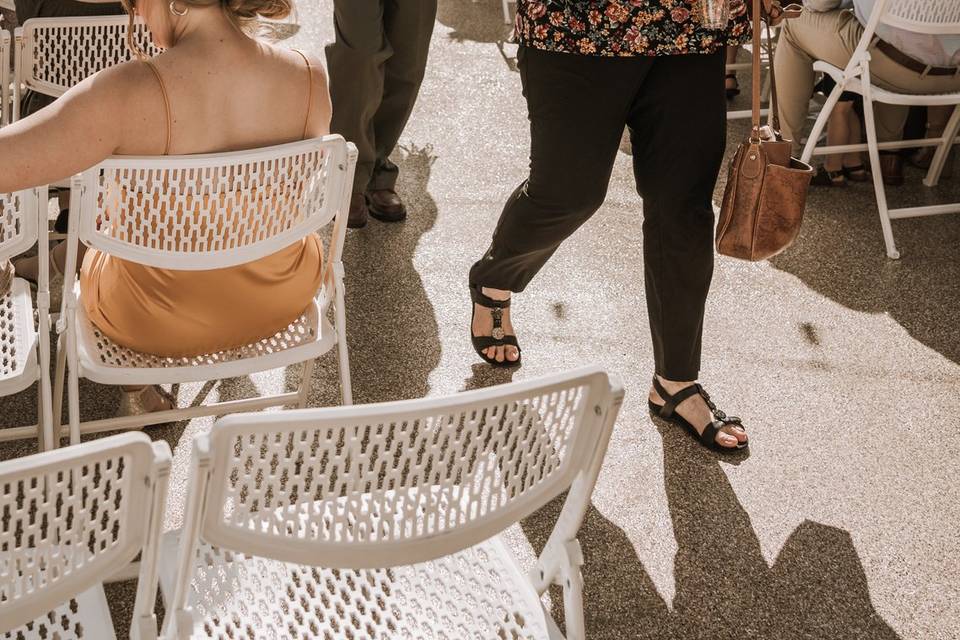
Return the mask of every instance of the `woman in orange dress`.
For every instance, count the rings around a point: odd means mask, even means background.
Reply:
[[[154,59],[129,62],[104,70],[77,85],[51,106],[0,131],[0,193],[59,181],[115,155],[175,155],[224,152],[268,146],[328,134],[331,104],[322,67],[303,53],[281,49],[252,37],[248,28],[257,18],[282,19],[292,12],[291,0],[134,0],[127,10],[144,18],[156,45],[166,50]],[[82,302],[91,321],[112,341],[139,352],[163,356],[195,356],[243,346],[278,332],[297,319],[311,303],[321,283],[322,245],[314,235],[250,264],[208,271],[178,271],[152,268],[88,250],[81,271]],[[153,386],[126,388],[121,412],[169,409],[171,400]],[[54,273],[62,268],[63,244],[52,252]]]

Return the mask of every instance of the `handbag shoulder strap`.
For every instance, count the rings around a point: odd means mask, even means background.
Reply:
[[[752,102],[751,114],[752,120],[752,125],[750,137],[750,143],[760,144],[760,121],[761,65],[761,20],[762,4],[761,0],[752,0],[752,80],[751,84]]]

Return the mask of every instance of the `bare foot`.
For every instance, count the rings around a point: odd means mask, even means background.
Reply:
[[[674,411],[697,429],[698,433],[702,434],[705,428],[716,419],[703,397],[698,394],[694,394],[680,403]],[[717,444],[726,448],[734,448],[740,443],[748,442],[748,437],[744,429],[738,425],[725,425],[716,435]],[[672,395],[695,383],[694,381],[684,382],[670,381],[658,376],[657,377],[666,392]],[[649,400],[655,404],[662,406],[665,401],[652,386],[649,395]]]
[[[475,303],[474,312],[474,317],[471,329],[473,336],[493,336],[493,309]],[[509,345],[488,347],[484,352],[486,356],[498,362],[516,362],[519,358],[519,351],[515,346]],[[480,293],[496,301],[509,300],[512,292],[492,288],[482,287]],[[502,308],[501,325],[504,335],[515,335],[510,316],[510,308]]]

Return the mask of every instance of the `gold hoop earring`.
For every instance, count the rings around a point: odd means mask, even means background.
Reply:
[[[169,4],[169,9],[170,13],[178,17],[182,17],[186,15],[189,11],[189,6],[183,8],[182,12],[177,10],[175,6],[176,0],[171,0]]]

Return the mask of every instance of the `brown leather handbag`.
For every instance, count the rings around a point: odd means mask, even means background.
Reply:
[[[748,140],[741,144],[731,162],[716,231],[716,249],[723,255],[754,261],[770,258],[790,246],[799,233],[805,206],[806,195],[813,172],[810,166],[791,156],[792,141],[784,139],[780,133],[775,76],[773,66],[773,52],[768,39],[767,48],[770,62],[771,98],[771,126],[760,126],[760,48],[761,0],[753,0],[752,128]],[[763,15],[765,23],[769,16]]]

